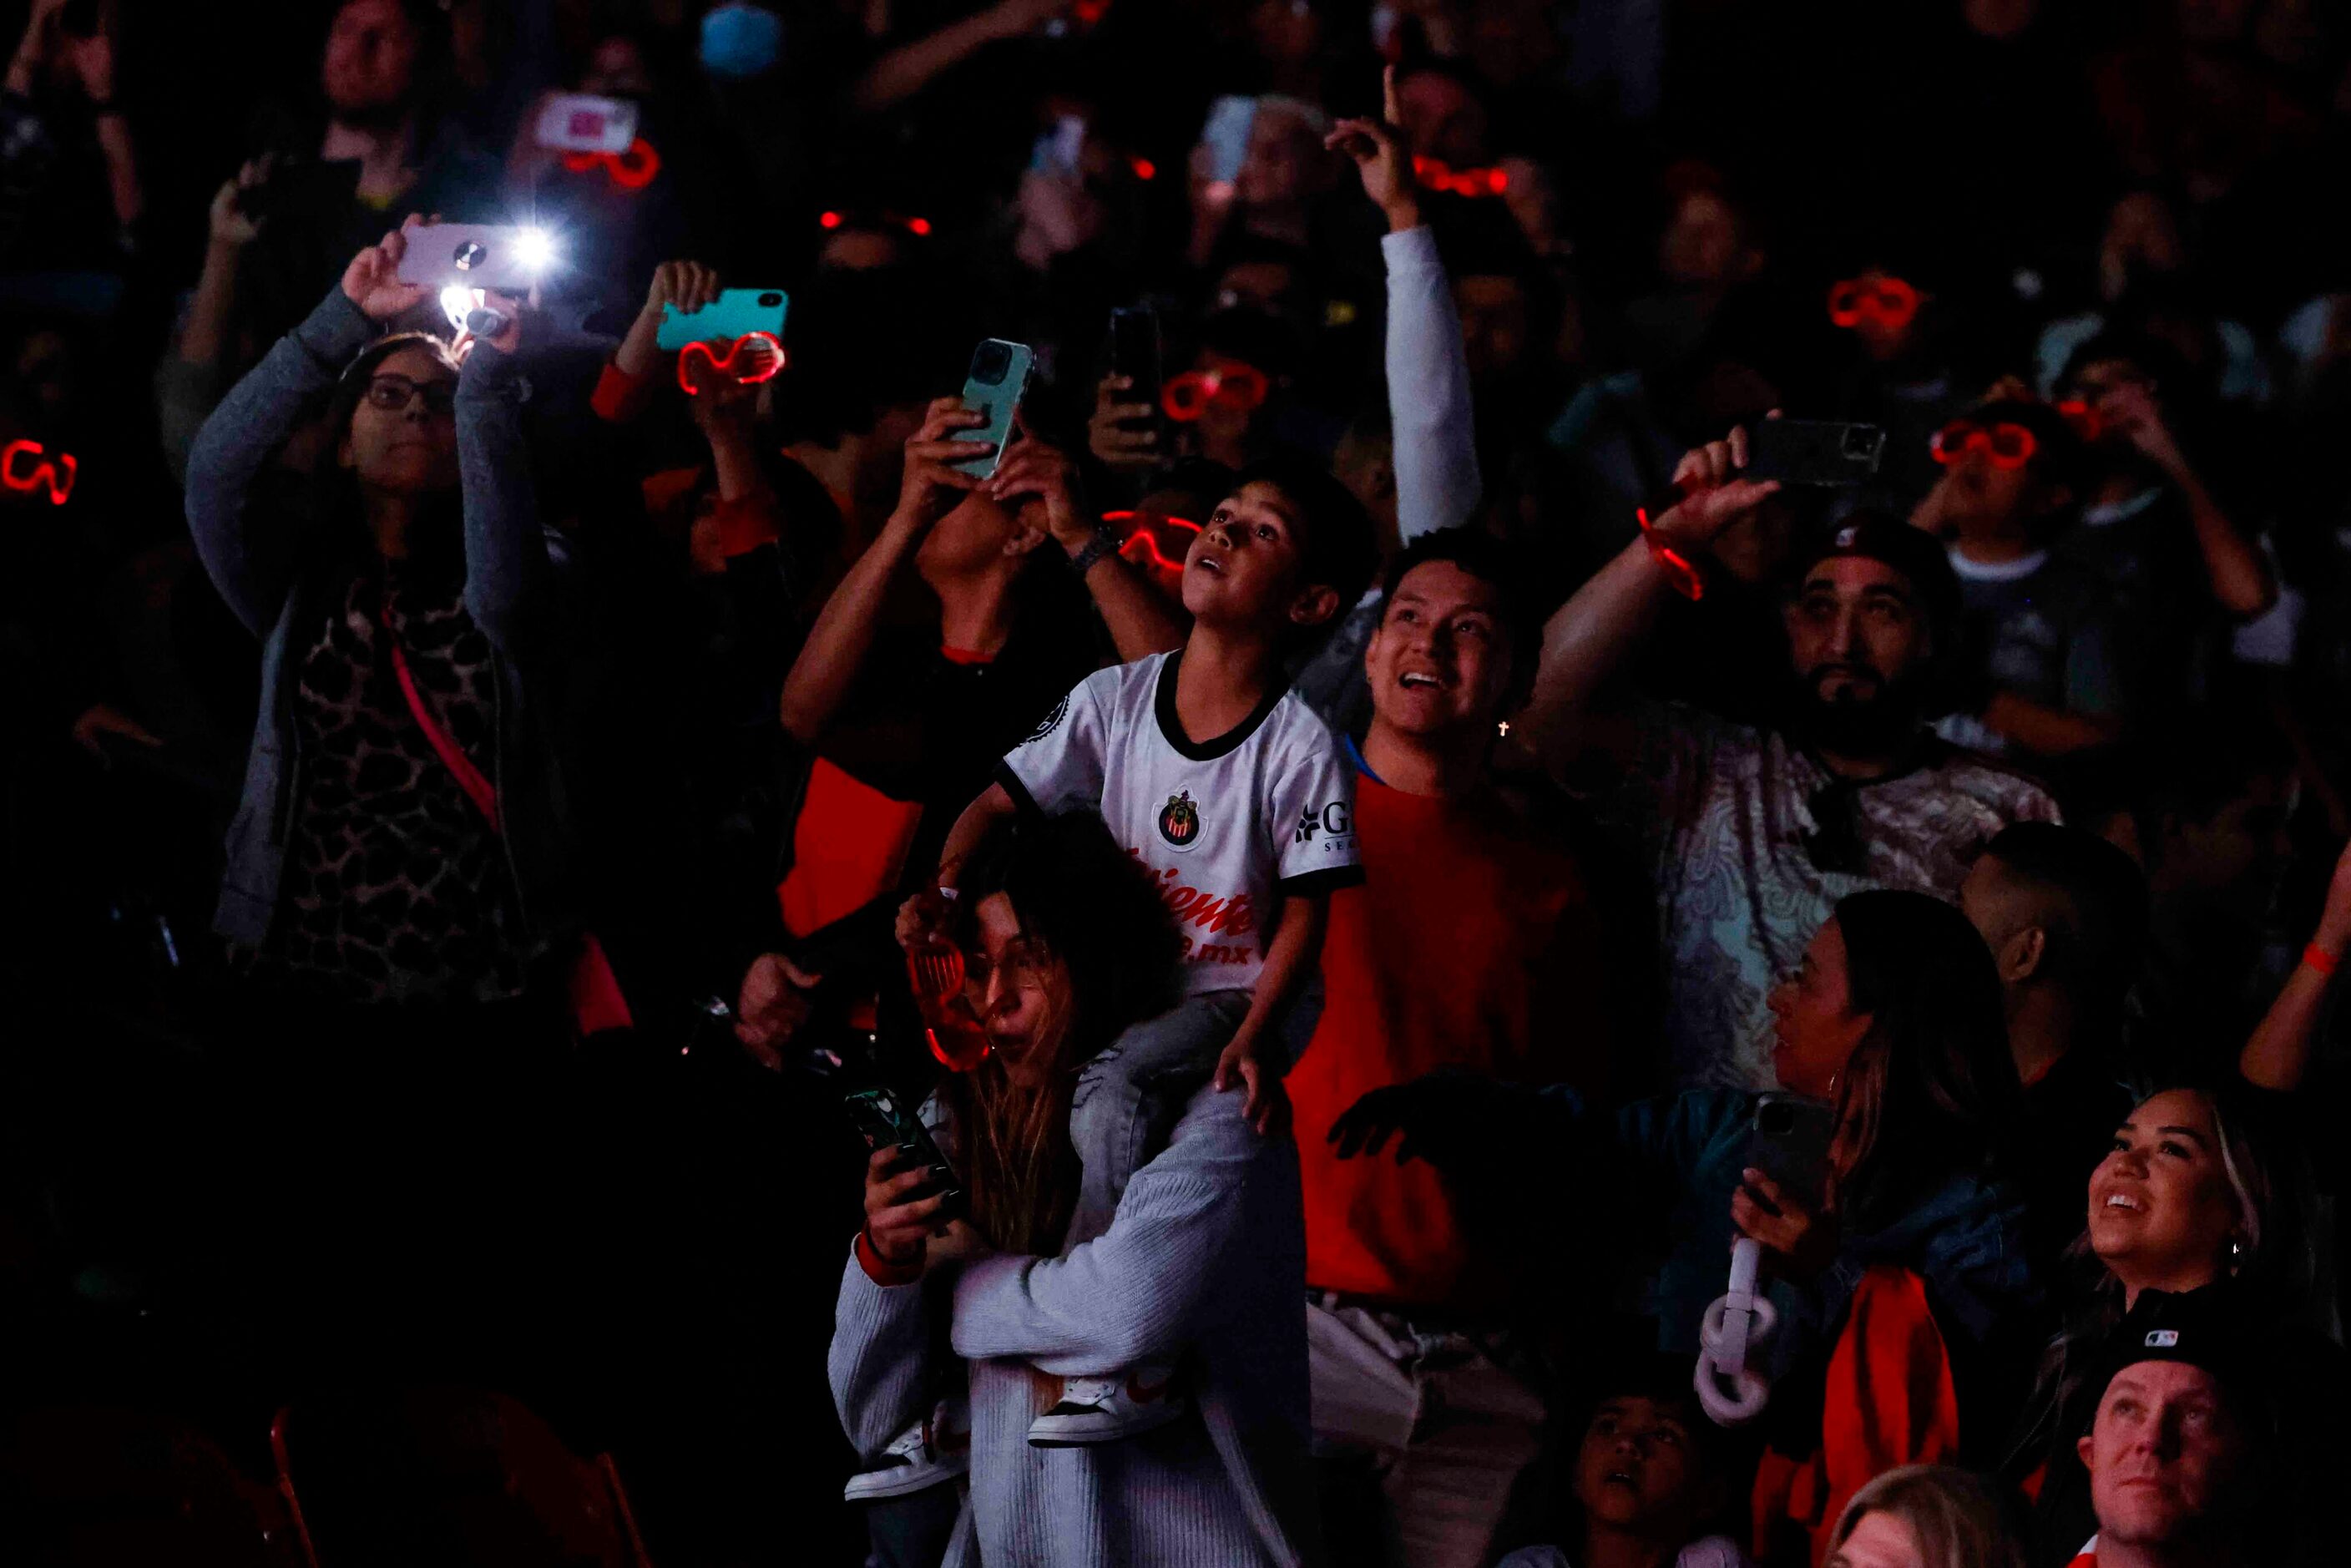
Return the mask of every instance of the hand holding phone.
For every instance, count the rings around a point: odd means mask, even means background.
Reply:
[[[875,1158],[869,1164],[869,1216],[875,1175],[886,1170],[894,1173],[885,1179],[893,1205],[905,1204],[913,1194],[930,1201],[929,1213],[945,1214],[959,1207],[964,1194],[954,1171],[919,1116],[918,1107],[886,1086],[876,1085],[851,1091],[843,1102]]]
[[[557,152],[617,154],[628,152],[635,139],[638,116],[637,107],[627,100],[585,94],[554,94],[545,100],[534,125],[534,140],[540,148]]]
[[[1026,389],[1033,363],[1033,352],[1028,345],[991,339],[983,340],[976,350],[962,396],[965,407],[985,417],[983,425],[958,434],[959,440],[984,444],[990,449],[986,455],[959,461],[954,466],[979,480],[993,476],[1013,432],[1014,413]]]
[[[660,350],[676,351],[695,343],[715,345],[734,343],[755,333],[763,333],[780,344],[789,310],[789,296],[781,289],[730,288],[695,303],[664,302],[655,342]]]
[[[1876,425],[1841,422],[1770,419],[1754,425],[1748,437],[1747,478],[1799,486],[1837,488],[1859,484],[1877,472],[1886,442],[1885,430]]]
[[[517,295],[525,295],[556,270],[556,245],[547,232],[528,225],[413,224],[405,228],[402,252],[398,258],[398,281],[432,288],[464,287]]]

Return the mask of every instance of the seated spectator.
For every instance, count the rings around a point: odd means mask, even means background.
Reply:
[[[1990,946],[2002,983],[2011,1051],[2024,1090],[2020,1177],[2027,1194],[2035,1264],[2046,1277],[2062,1249],[2080,1234],[2079,1197],[2087,1175],[2111,1144],[2113,1130],[2132,1103],[2123,1082],[2131,1066],[2121,1058],[2125,997],[2140,969],[2147,943],[2147,899],[2143,875],[2122,851],[2084,829],[2026,821],[2006,828],[1988,844],[1960,888],[1958,904]]]
[[[2064,420],[2046,405],[2017,399],[1993,399],[1945,425],[1934,440],[1943,476],[1911,514],[1911,523],[1946,540],[1961,591],[1964,672],[1960,709],[1937,726],[1947,740],[1997,755],[2012,754],[2043,763],[2115,741],[2122,736],[2133,696],[2130,650],[2122,644],[2113,587],[2084,565],[2052,554],[2051,544],[2077,511],[2083,482],[2081,444]]]
[[[1801,968],[1773,994],[1779,1082],[1797,1093],[1834,1101],[1834,1128],[1823,1193],[1793,1193],[1748,1164],[1753,1099],[1742,1091],[1695,1090],[1604,1116],[1564,1090],[1534,1095],[1466,1075],[1434,1075],[1366,1094],[1331,1130],[1341,1156],[1374,1155],[1399,1132],[1402,1152],[1480,1186],[1479,1201],[1501,1208],[1505,1194],[1558,1183],[1558,1150],[1580,1156],[1583,1178],[1612,1196],[1603,1236],[1623,1247],[1671,1237],[1671,1250],[1643,1282],[1664,1350],[1692,1354],[1735,1234],[1761,1243],[1781,1325],[1769,1351],[1774,1387],[1768,1454],[1753,1494],[1760,1557],[1809,1537],[1815,1556],[1848,1497],[1886,1468],[1987,1453],[2008,1419],[2008,1344],[2036,1293],[2023,1255],[2022,1203],[2000,1179],[2019,1093],[2001,1024],[1999,986],[1980,937],[1949,905],[1919,894],[1883,889],[1847,896],[1815,935]]]
[[[1909,1466],[1885,1472],[1850,1500],[1830,1537],[1827,1568],[2023,1568],[2024,1553],[2008,1524],[2006,1501],[1991,1484],[1971,1472],[1948,1466]]]
[[[1573,1500],[1578,1522],[1568,1533],[1579,1542],[1573,1554],[1556,1546],[1532,1546],[1510,1553],[1498,1568],[1749,1568],[1749,1559],[1726,1531],[1736,1527],[1739,1467],[1735,1444],[1706,1417],[1692,1392],[1688,1359],[1660,1355],[1614,1362],[1593,1369],[1600,1393],[1573,1459]]]
[[[1528,1349],[1508,1323],[1513,1293],[1528,1288],[1526,1258],[1489,1245],[1443,1176],[1427,1167],[1337,1158],[1325,1134],[1363,1093],[1437,1070],[1465,1070],[1526,1085],[1569,1082],[1590,1092],[1603,1088],[1612,1054],[1606,945],[1577,862],[1563,843],[1509,809],[1489,777],[1498,721],[1522,689],[1535,627],[1504,546],[1461,528],[1421,536],[1390,567],[1381,622],[1364,655],[1374,716],[1353,758],[1357,775],[1353,821],[1366,882],[1334,893],[1322,961],[1323,1009],[1311,1040],[1290,1078],[1308,1211],[1308,1324],[1327,1533],[1337,1554],[1367,1534],[1391,1543],[1393,1560],[1417,1564],[1483,1563],[1511,1522],[1505,1506],[1543,1448],[1545,1390],[1527,1378]],[[1440,1427],[1417,1427],[1411,1412],[1434,1400],[1452,1413]],[[1572,1018],[1552,1001],[1573,997]]]
[[[2263,1432],[2270,1416],[2259,1371],[2261,1325],[2199,1296],[2151,1296],[2120,1323],[2102,1354],[2095,1418],[2074,1446],[2086,1475],[2096,1530],[2071,1560],[2075,1568],[2200,1568],[2273,1562],[2278,1524],[2263,1462],[2274,1456]]]
[[[995,1050],[975,1072],[946,1079],[933,1107],[941,1140],[969,1196],[968,1217],[948,1222],[925,1171],[904,1168],[894,1148],[875,1155],[866,1179],[866,1224],[844,1271],[830,1363],[834,1396],[850,1439],[871,1460],[930,1409],[956,1369],[968,1380],[971,1419],[969,1492],[948,1560],[1067,1564],[1131,1562],[1193,1568],[1319,1560],[1313,1506],[1305,1475],[1307,1398],[1299,1200],[1292,1149],[1250,1130],[1239,1097],[1203,1087],[1167,1135],[1147,1145],[1106,1229],[1081,1246],[1068,1238],[1081,1179],[1067,1125],[1082,1071],[1124,1029],[1179,992],[1175,929],[1155,891],[1090,816],[1036,822],[967,868],[967,966]],[[1030,1445],[1040,1372],[1081,1379],[1181,1354],[1191,1364],[1191,1406],[1150,1439],[1055,1449]]]
[[[1750,729],[1681,707],[1613,715],[1604,706],[1606,679],[1627,660],[1684,571],[1777,486],[1741,479],[1747,438],[1740,433],[1686,457],[1677,475],[1687,495],[1552,616],[1521,733],[1555,779],[1572,788],[1594,777],[1653,868],[1657,890],[1668,1062],[1682,1085],[1770,1086],[1767,998],[1842,896],[1875,885],[1955,894],[1979,844],[2012,821],[2055,819],[2056,805],[2037,784],[1949,748],[1924,727],[1935,706],[1934,674],[1955,655],[1959,592],[1944,553],[1922,534],[1886,519],[1850,522],[1809,552],[1784,614],[1789,696],[1779,727]]]

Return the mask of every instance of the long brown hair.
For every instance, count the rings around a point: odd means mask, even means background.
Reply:
[[[1045,1018],[1030,1046],[1044,1071],[1035,1086],[1018,1085],[993,1056],[970,1073],[947,1079],[939,1094],[956,1120],[972,1223],[998,1251],[1040,1255],[1057,1253],[1074,1206],[1081,1167],[1068,1134],[1071,1100],[1081,1068],[1129,1026],[1163,1011],[1178,998],[1179,937],[1155,885],[1134,860],[1117,848],[1100,820],[1087,812],[1025,823],[976,855],[961,881],[966,910],[1000,892],[1014,908],[1028,961],[1038,969],[1046,998]]]
[[[1989,949],[1973,925],[1954,906],[1914,891],[1872,890],[1841,899],[1834,914],[1846,948],[1850,1009],[1873,1019],[1841,1074],[1836,1100],[1842,1150],[1839,1203],[1867,1225],[1899,1214],[1930,1185],[1961,1170],[1989,1173],[2019,1117],[2022,1094],[2010,1051],[2000,983]]]

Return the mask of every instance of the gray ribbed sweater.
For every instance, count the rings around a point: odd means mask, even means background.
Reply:
[[[1289,1138],[1260,1138],[1241,1120],[1242,1094],[1205,1089],[1194,1099],[1165,1147],[1132,1177],[1108,1232],[1057,1259],[998,1256],[903,1287],[877,1287],[852,1258],[843,1275],[829,1368],[835,1399],[851,1441],[869,1460],[928,1409],[942,1389],[935,1315],[951,1314],[952,1350],[968,1367],[973,1428],[969,1497],[946,1568],[1220,1568],[1320,1562],[1308,1444],[1302,1218],[1294,1145]],[[1195,1411],[1159,1431],[1119,1443],[1056,1450],[1030,1448],[1027,1427],[1050,1402],[1050,1385],[1037,1369],[1059,1375],[1104,1375],[1181,1354]]]

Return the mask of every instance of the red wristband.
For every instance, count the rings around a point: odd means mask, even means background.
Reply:
[[[1646,507],[1636,507],[1636,519],[1644,539],[1653,556],[1667,570],[1675,591],[1694,602],[1702,598],[1704,586],[1702,575],[1688,559],[1664,542],[1656,534]]]
[[[2314,941],[2305,947],[2300,962],[2325,977],[2331,977],[2335,973],[2339,960],[2337,956],[2329,954]]]
[[[924,1261],[918,1258],[907,1263],[894,1263],[883,1257],[872,1242],[869,1230],[861,1229],[855,1241],[855,1256],[861,1268],[873,1283],[887,1288],[913,1283],[919,1280],[925,1271]]]

